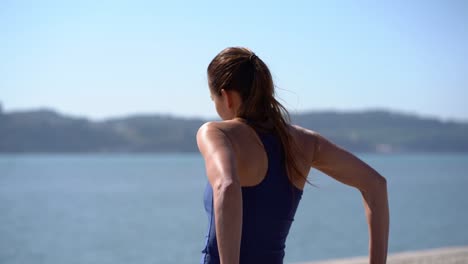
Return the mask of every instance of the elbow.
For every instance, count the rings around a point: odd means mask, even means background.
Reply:
[[[380,175],[379,175],[373,179],[373,181],[366,185],[361,188],[359,188],[362,193],[373,194],[377,194],[381,193],[387,189],[387,182],[386,178]]]
[[[235,181],[229,180],[221,180],[214,184],[213,189],[213,195],[215,210],[218,215],[225,210],[231,210],[239,207],[239,204],[242,200],[242,195],[240,183]]]
[[[240,191],[241,187],[239,182],[231,179],[219,179],[215,184],[214,188],[213,188],[218,195],[219,196],[224,196],[232,194],[238,192],[236,191]]]
[[[385,177],[379,175],[376,179],[376,180],[372,187],[373,191],[377,192],[381,192],[387,188],[387,181]]]
[[[378,177],[378,182],[379,182],[378,184],[385,187],[387,186],[387,181],[385,177],[381,176]]]

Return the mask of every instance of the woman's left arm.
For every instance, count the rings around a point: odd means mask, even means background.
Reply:
[[[363,200],[369,231],[369,262],[372,264],[382,264],[386,262],[388,246],[389,228],[390,221],[389,216],[387,185],[386,179],[375,170],[363,161],[351,153],[330,141],[322,136],[318,132],[304,130],[307,137],[307,143],[314,152],[312,166],[339,181],[347,185],[357,188],[362,194]]]
[[[242,224],[242,198],[240,182],[237,173],[235,155],[231,142],[225,133],[219,128],[215,122],[208,122],[201,126],[197,133],[197,141],[198,147],[205,160],[207,176],[213,190],[213,200],[217,242],[220,259],[222,264],[239,264],[240,247]]]

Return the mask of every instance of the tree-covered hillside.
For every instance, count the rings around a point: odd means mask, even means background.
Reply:
[[[0,112],[0,152],[7,153],[30,152],[186,152],[197,151],[195,136],[197,129],[207,120],[197,119],[190,119],[159,115],[137,115],[109,119],[97,122],[84,118],[66,116],[49,109],[43,109],[32,111],[10,112]],[[378,111],[348,112],[311,112],[293,115],[293,123],[315,130],[339,145],[356,152],[468,152],[468,123],[452,122],[446,122],[431,118],[423,118],[412,115],[380,110]]]

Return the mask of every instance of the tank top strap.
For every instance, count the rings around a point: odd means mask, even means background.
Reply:
[[[264,146],[266,151],[273,147],[277,148],[278,146],[281,147],[281,142],[278,136],[272,131],[265,130],[260,128],[251,120],[247,118],[243,118],[248,125],[253,129],[262,142]]]
[[[253,129],[258,137],[262,143],[268,160],[268,165],[267,174],[263,180],[261,185],[277,184],[278,182],[282,182],[288,179],[281,176],[283,176],[281,172],[283,168],[284,162],[283,163],[284,155],[283,150],[281,142],[279,138],[275,133],[271,131],[267,131],[257,128],[254,123],[247,119],[246,120],[247,124]]]

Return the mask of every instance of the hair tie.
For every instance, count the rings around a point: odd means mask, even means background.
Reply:
[[[249,61],[253,62],[254,60],[254,59],[258,58],[255,53],[252,53],[249,58]]]

